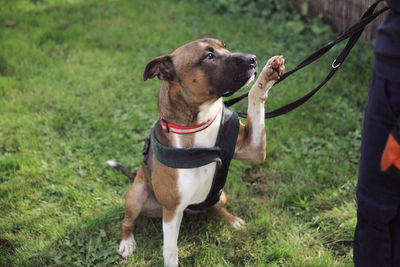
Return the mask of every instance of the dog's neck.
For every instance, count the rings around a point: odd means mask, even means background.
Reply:
[[[220,111],[220,105],[222,105],[222,98],[216,100],[211,100],[204,103],[193,103],[193,99],[185,91],[181,89],[179,85],[163,82],[159,92],[158,101],[158,108],[160,116],[165,120],[174,124],[184,126],[194,126],[204,122],[215,117],[218,111]]]

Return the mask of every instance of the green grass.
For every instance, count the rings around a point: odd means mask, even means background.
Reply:
[[[256,54],[261,68],[268,58],[277,54],[285,55],[287,69],[291,69],[307,55],[333,37],[332,32],[318,22],[309,26],[295,18],[291,21],[284,22],[277,13],[265,19],[236,14],[218,14],[211,3],[198,1],[48,0],[0,0],[0,266],[74,266],[111,265],[162,266],[162,228],[160,219],[139,218],[135,228],[138,250],[126,261],[117,256],[123,213],[124,195],[130,186],[125,176],[104,165],[105,160],[115,159],[134,170],[140,165],[143,142],[154,120],[158,118],[156,97],[160,82],[156,80],[143,82],[142,75],[146,63],[156,56],[169,53],[182,44],[203,37],[215,37],[226,42],[230,50]],[[247,221],[247,229],[235,231],[226,225],[215,213],[184,216],[178,243],[181,266],[352,266],[352,237],[356,220],[355,193],[363,108],[366,98],[371,69],[372,45],[361,41],[333,80],[307,104],[288,115],[267,121],[267,160],[263,165],[233,161],[227,185],[229,209]],[[342,45],[322,59],[274,88],[265,106],[272,109],[297,98],[318,84],[329,71],[330,64]],[[246,103],[240,103],[233,108],[242,111],[246,109]]]

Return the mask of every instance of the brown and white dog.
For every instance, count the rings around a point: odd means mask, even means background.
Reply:
[[[226,49],[225,44],[215,39],[201,39],[187,44],[177,49],[171,54],[158,57],[149,62],[144,73],[144,80],[155,77],[163,80],[158,97],[158,108],[161,118],[168,122],[190,128],[210,122],[205,129],[191,134],[182,134],[163,131],[161,127],[156,128],[155,135],[161,144],[177,148],[213,147],[216,141],[222,114],[223,104],[222,97],[230,95],[252,81],[256,75],[257,67],[256,57],[250,54],[232,53]],[[197,168],[185,169],[177,169],[168,167],[159,162],[150,148],[148,159],[142,163],[126,196],[125,217],[122,223],[123,234],[118,253],[125,259],[135,251],[136,243],[132,231],[133,223],[139,214],[152,217],[163,217],[163,246],[164,265],[169,266],[178,266],[178,252],[177,241],[183,213],[188,206],[204,201],[212,185],[216,164],[215,162]],[[240,123],[234,155],[234,159],[261,162],[266,158],[266,140],[264,116],[264,104],[269,90],[284,71],[284,60],[282,56],[275,56],[268,61],[249,93],[248,116],[245,125]],[[228,212],[224,207],[227,201],[225,193],[221,193],[219,202],[213,206],[234,228],[239,229],[244,225],[244,221]],[[110,166],[117,167],[117,163],[109,161]]]

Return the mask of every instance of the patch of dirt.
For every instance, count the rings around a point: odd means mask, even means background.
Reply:
[[[336,255],[338,257],[346,257],[353,246],[353,241],[351,240],[342,240],[344,241],[339,241],[328,243],[329,244],[324,244],[324,246],[331,250],[335,256]]]
[[[4,22],[3,20],[3,25],[7,28],[13,28],[17,27],[17,23],[15,21],[9,20],[5,20]]]
[[[243,180],[244,181],[249,184],[249,185],[252,189],[253,193],[258,197],[262,197],[268,194],[270,187],[267,179],[261,169],[262,168],[250,168],[245,170]]]
[[[8,240],[6,239],[0,238],[0,249],[5,251],[10,254],[14,254],[14,247],[12,243]]]

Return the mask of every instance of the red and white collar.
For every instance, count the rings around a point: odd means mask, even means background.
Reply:
[[[205,122],[198,125],[192,126],[182,126],[178,125],[168,122],[164,119],[161,116],[160,120],[161,124],[163,130],[168,133],[169,132],[179,134],[191,134],[199,132],[207,128],[214,122],[217,117],[218,113],[217,114],[213,119],[210,119]]]

